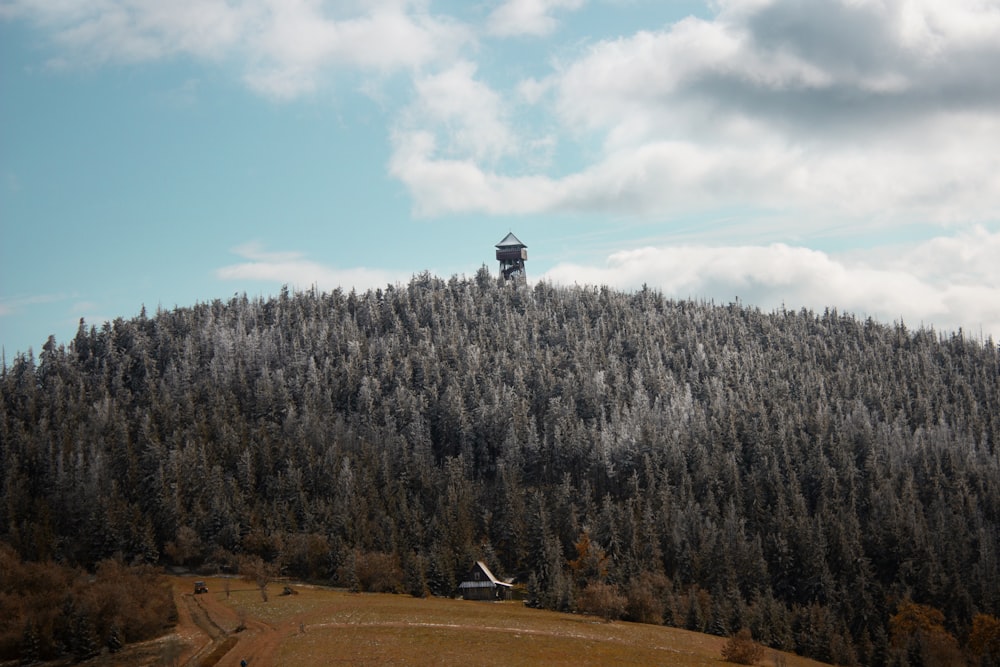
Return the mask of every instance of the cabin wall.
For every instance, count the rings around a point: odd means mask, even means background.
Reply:
[[[463,589],[463,598],[466,600],[484,600],[488,601],[496,599],[496,593],[494,587],[481,587],[477,588],[471,588]]]

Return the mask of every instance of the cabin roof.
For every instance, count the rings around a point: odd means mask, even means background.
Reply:
[[[511,587],[510,583],[504,582],[495,577],[495,576],[483,561],[477,561],[476,566],[482,570],[489,580],[488,582],[463,581],[459,586],[460,589],[467,588],[474,588],[490,586],[498,586]]]
[[[526,248],[527,246],[520,241],[511,231],[500,242],[496,244],[496,248]]]

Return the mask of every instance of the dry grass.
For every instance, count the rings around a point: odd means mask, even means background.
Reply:
[[[287,596],[270,595],[268,603],[261,600],[258,590],[233,587],[229,598],[221,597],[224,603],[270,625],[288,629],[275,654],[275,663],[300,665],[304,667],[337,664],[478,665],[487,664],[522,665],[583,665],[587,664],[713,666],[725,665],[720,654],[726,639],[666,627],[619,622],[605,623],[592,617],[527,609],[519,603],[484,603],[434,598],[420,599],[400,595],[356,594],[318,588],[298,587],[299,595]],[[783,654],[787,667],[804,667],[820,663]],[[761,664],[771,664],[770,652]]]

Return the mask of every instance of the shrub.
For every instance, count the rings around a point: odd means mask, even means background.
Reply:
[[[1000,664],[1000,619],[993,616],[978,613],[973,620],[968,642],[971,653],[982,662],[989,660],[996,664]]]
[[[357,550],[351,556],[346,564],[340,568],[338,578],[354,592],[400,593],[403,589],[404,574],[398,560],[394,555],[380,552],[365,552]]]
[[[918,662],[928,667],[948,666],[960,664],[963,660],[956,639],[945,629],[943,612],[935,608],[907,600],[900,603],[897,613],[890,620],[890,647],[897,656],[904,656],[911,662]]]
[[[127,566],[116,560],[101,561],[92,575],[77,569],[54,563],[21,562],[13,551],[0,545],[0,661],[19,658],[23,662],[54,659],[71,653],[82,659],[96,654],[104,646],[116,651],[127,642],[143,641],[160,635],[177,618],[170,585],[151,566]]]
[[[625,612],[626,598],[619,593],[617,587],[601,582],[590,583],[578,597],[577,606],[578,610],[588,614],[600,616],[609,622],[621,618]]]
[[[658,573],[643,572],[638,578],[632,580],[627,591],[626,619],[636,622],[655,624],[662,624],[664,620],[665,600],[669,594],[671,586],[670,580],[664,574]]]
[[[764,648],[754,640],[749,629],[743,628],[729,639],[722,649],[722,655],[723,659],[729,662],[746,665],[753,665],[763,657],[764,652]]]

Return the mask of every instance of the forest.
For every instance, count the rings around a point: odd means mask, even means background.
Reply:
[[[279,574],[359,589],[450,596],[476,559],[524,587],[527,604],[570,611],[599,608],[614,618],[671,625],[728,636],[746,627],[759,642],[837,664],[910,666],[944,664],[1000,665],[1000,351],[993,340],[881,322],[832,311],[764,311],[744,305],[670,299],[648,288],[626,293],[603,287],[501,286],[484,266],[473,277],[418,274],[408,283],[362,292],[282,289],[274,298],[240,296],[89,326],[81,320],[75,339],[4,360],[0,382],[0,540],[25,564],[56,563],[93,570],[110,562],[226,570],[250,562]]]

